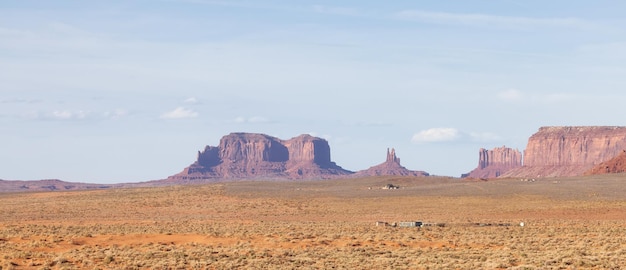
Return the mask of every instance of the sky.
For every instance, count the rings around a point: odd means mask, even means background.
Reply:
[[[626,1],[451,0],[447,1],[305,1],[119,0],[95,1],[2,0],[0,4],[0,179],[36,180],[53,178],[76,182],[103,183],[137,182],[164,178],[177,173],[196,160],[197,151],[208,145],[218,145],[221,137],[233,132],[265,133],[285,140],[304,133],[328,139],[332,160],[347,170],[357,171],[384,162],[387,148],[393,147],[406,168],[457,177],[477,167],[479,149],[505,146],[524,150],[529,137],[542,126],[587,125],[626,125],[623,112],[626,90]]]

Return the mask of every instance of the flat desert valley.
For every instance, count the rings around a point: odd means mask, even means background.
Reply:
[[[321,269],[623,269],[626,265],[626,174],[599,176],[535,179],[464,180],[440,177],[379,177],[319,181],[235,182],[143,188],[17,193],[0,193],[0,268],[6,269]],[[390,223],[419,221],[429,226],[417,227],[383,226],[379,221]],[[387,184],[397,185],[399,189],[382,189]]]

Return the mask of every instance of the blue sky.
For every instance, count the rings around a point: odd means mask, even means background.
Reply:
[[[231,132],[259,132],[286,139],[305,133],[328,139],[334,161],[348,170],[361,170],[384,161],[387,146],[395,148],[405,167],[438,175],[458,176],[477,167],[478,149],[505,145],[523,150],[529,137],[542,125],[626,125],[623,115],[626,83],[626,1],[206,1],[202,0],[48,1],[2,1],[0,5],[0,179],[30,179],[57,178],[69,181],[112,183],[160,179],[176,173],[194,161],[196,153],[206,145],[217,145],[221,137]]]

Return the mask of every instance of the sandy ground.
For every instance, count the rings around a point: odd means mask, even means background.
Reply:
[[[626,262],[626,176],[614,175],[576,178],[526,180],[469,181],[447,178],[373,178],[325,181],[285,182],[239,182],[188,186],[84,191],[0,194],[0,249],[2,269],[156,269],[294,268],[385,269],[620,269]],[[419,228],[402,228],[376,225],[377,221],[393,222],[417,220],[438,225]],[[398,190],[381,190],[387,182],[400,186]]]

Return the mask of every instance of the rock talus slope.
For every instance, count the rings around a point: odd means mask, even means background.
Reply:
[[[606,126],[570,126],[566,127],[543,127],[530,137],[524,155],[523,166],[505,173],[500,177],[545,177],[574,176],[581,175],[586,171],[601,163],[617,156],[626,148],[626,127]]]
[[[626,172],[626,149],[617,156],[607,161],[600,163],[584,173],[586,175],[608,174],[615,173],[622,173]]]

